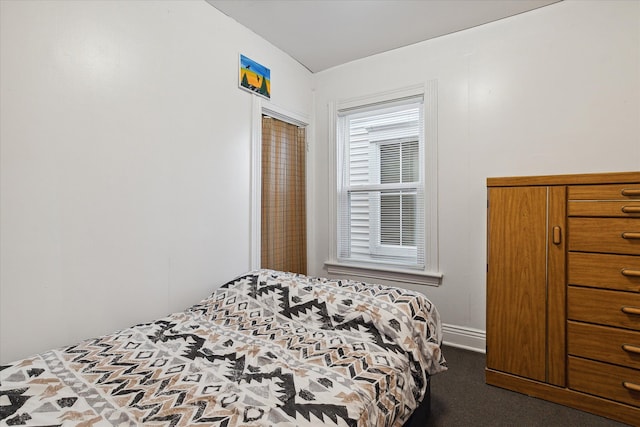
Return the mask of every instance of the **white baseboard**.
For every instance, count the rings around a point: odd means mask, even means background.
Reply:
[[[482,353],[486,353],[486,333],[485,331],[472,328],[457,326],[456,325],[442,324],[443,338],[443,344],[464,349]]]

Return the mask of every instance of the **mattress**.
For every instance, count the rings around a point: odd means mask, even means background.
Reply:
[[[325,279],[260,269],[239,277],[221,286],[210,296],[182,312],[63,348],[52,350],[1,367],[0,375],[0,421],[5,425],[147,426],[402,426],[425,397],[430,376],[447,369],[441,350],[441,325],[436,307],[422,294],[399,288],[350,281]]]

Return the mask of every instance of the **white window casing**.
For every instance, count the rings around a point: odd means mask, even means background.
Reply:
[[[439,285],[443,274],[438,272],[437,233],[437,85],[434,80],[426,84],[361,98],[336,102],[329,105],[330,125],[334,129],[330,155],[331,163],[333,196],[330,201],[330,225],[333,231],[330,241],[330,256],[325,265],[331,274],[352,275],[376,279],[435,285]]]

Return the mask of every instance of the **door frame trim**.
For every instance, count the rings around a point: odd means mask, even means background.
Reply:
[[[250,270],[256,270],[261,268],[261,201],[262,125],[262,116],[266,115],[306,129],[307,154],[309,152],[310,122],[309,118],[276,105],[257,96],[252,96],[251,159],[251,172],[250,235]],[[305,169],[307,177],[309,176],[308,169],[310,163],[307,155]],[[306,183],[307,191],[307,206],[309,206],[309,186],[308,178]],[[307,256],[307,271],[310,260]],[[309,238],[307,238],[307,247],[309,244]],[[307,224],[307,237],[309,228]],[[307,251],[309,255],[309,246]]]

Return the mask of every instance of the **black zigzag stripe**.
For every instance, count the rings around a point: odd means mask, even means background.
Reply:
[[[329,418],[336,424],[338,417],[342,419],[350,426],[357,427],[357,420],[349,418],[346,407],[337,405],[325,404],[296,404],[292,398],[281,407],[286,414],[295,419],[297,413],[301,414],[306,420],[310,421],[310,414],[314,415],[321,420],[323,420],[323,415]]]
[[[256,298],[270,292],[280,291],[282,295],[280,306],[282,311],[279,313],[291,319],[295,316],[302,312],[306,312],[310,309],[316,308],[319,312],[317,313],[320,317],[323,329],[333,330],[334,326],[328,313],[327,307],[325,302],[320,302],[316,299],[311,300],[297,305],[290,305],[289,290],[289,286],[284,286],[280,283],[268,284],[265,282],[260,283],[260,288],[252,289],[249,294],[256,293],[251,297]]]
[[[162,408],[163,405],[160,403],[154,403],[145,405],[137,404],[142,400],[144,396],[144,392],[140,392],[129,405],[134,408],[139,409],[142,411],[146,411],[151,410],[143,419],[143,423],[152,420],[154,416],[158,414]],[[162,421],[170,421],[170,426],[173,427],[179,422],[181,418],[181,414],[172,414],[171,419],[165,419]]]
[[[275,382],[283,390],[279,393],[283,394],[279,398],[284,404],[297,395],[294,382],[294,376],[289,373],[283,373],[281,368],[277,368],[273,371],[268,373],[246,373],[242,375],[240,379],[249,383],[252,381],[256,381],[260,383],[265,380],[271,381],[275,379],[280,380]]]
[[[212,423],[220,427],[228,427],[230,420],[228,416],[223,416],[201,417],[209,404],[207,401],[197,401],[191,404],[198,408],[196,412],[192,418],[192,421],[205,424]]]
[[[169,422],[168,426],[173,427],[177,425],[180,421],[182,418],[182,414],[180,414],[174,413],[174,414],[163,416],[154,417],[150,417],[148,416],[144,418],[144,422]]]
[[[392,343],[390,339],[385,340],[382,333],[370,322],[365,321],[361,315],[353,319],[335,326],[335,330],[353,330],[357,331],[363,328],[372,336],[374,342],[381,347],[385,349],[390,350],[398,354],[402,354],[406,353],[401,346]]]
[[[226,283],[218,288],[219,289],[228,289],[241,282],[245,280],[248,280],[251,285],[252,288],[255,289],[257,285],[258,279],[258,275],[248,274],[235,279]]]
[[[297,413],[301,414],[308,420],[310,420],[310,413],[322,420],[325,415],[336,423],[338,417],[342,418],[349,426],[356,426],[356,420],[349,419],[346,407],[338,405],[322,404],[299,404],[295,403],[296,392],[293,375],[288,373],[283,373],[280,367],[272,372],[268,373],[247,373],[242,376],[242,379],[248,382],[278,379],[277,383],[282,389],[282,396],[278,398],[283,402],[282,409],[286,414],[295,419]]]
[[[23,394],[30,388],[26,387],[25,388],[15,389],[3,391],[0,391],[0,396],[7,396],[10,404],[0,406],[0,420],[4,420],[17,412],[26,402],[31,396]]]
[[[198,356],[204,358],[212,362],[215,360],[225,360],[233,362],[233,366],[231,370],[232,374],[225,377],[231,381],[239,382],[242,376],[242,372],[244,371],[245,363],[245,355],[238,357],[236,352],[220,355],[206,355],[200,352]]]
[[[154,334],[147,337],[154,343],[161,342],[165,342],[179,340],[183,340],[188,343],[185,352],[181,355],[191,360],[194,360],[199,357],[206,357],[200,350],[203,346],[205,342],[205,339],[195,334],[183,333],[178,333],[168,334],[167,332],[176,326],[177,324],[166,321],[159,321],[155,323],[161,328]],[[190,338],[192,341],[188,342]]]
[[[182,356],[191,360],[195,360],[199,358],[203,358],[211,362],[218,360],[226,360],[234,363],[234,365],[231,370],[232,375],[226,377],[232,381],[238,382],[241,374],[244,370],[245,362],[245,355],[238,357],[238,353],[216,354],[207,354],[201,350],[207,340],[194,334],[175,334],[169,335],[165,333],[176,325],[163,321],[158,323],[161,329],[154,335],[148,338],[165,342],[175,340],[183,340],[187,342],[191,339],[192,341],[186,346],[186,350],[183,352]]]

